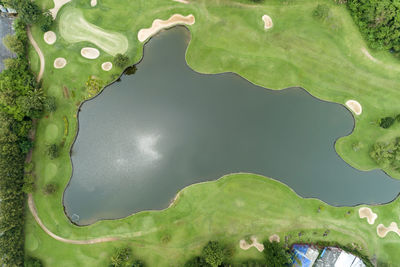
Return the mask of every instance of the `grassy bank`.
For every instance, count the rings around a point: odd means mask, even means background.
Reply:
[[[252,175],[235,175],[213,182],[186,188],[175,206],[163,212],[144,212],[122,220],[101,222],[88,227],[74,227],[63,214],[62,193],[71,175],[69,152],[77,130],[77,107],[89,96],[84,84],[93,74],[107,84],[115,79],[122,70],[114,67],[110,72],[101,71],[101,63],[112,60],[112,56],[102,51],[99,59],[91,60],[80,57],[80,48],[94,45],[88,42],[70,44],[59,35],[57,19],[53,28],[57,35],[57,41],[52,47],[43,41],[43,34],[38,27],[32,27],[33,34],[46,58],[43,86],[47,94],[57,98],[57,111],[39,120],[33,157],[37,179],[37,190],[34,196],[39,215],[50,230],[65,238],[82,239],[107,236],[119,236],[125,240],[120,242],[81,246],[60,243],[45,235],[28,214],[26,251],[45,260],[48,266],[76,266],[83,262],[88,266],[105,266],[114,248],[125,242],[133,247],[135,254],[153,266],[171,265],[182,262],[199,251],[207,240],[217,238],[238,245],[239,240],[250,233],[264,238],[273,233],[296,236],[299,231],[305,231],[304,241],[322,239],[322,233],[329,229],[330,233],[324,240],[335,240],[345,244],[354,242],[363,247],[363,251],[370,256],[376,255],[381,261],[394,263],[400,261],[396,252],[399,237],[391,232],[384,240],[377,237],[376,228],[359,219],[355,209],[326,207],[322,213],[317,212],[321,202],[314,200],[302,200],[281,184],[264,178]],[[400,79],[400,65],[386,53],[373,54],[383,63],[376,63],[367,58],[360,50],[366,46],[345,7],[336,5],[329,1],[266,1],[262,4],[251,4],[245,1],[195,1],[187,5],[171,1],[123,1],[103,0],[93,9],[88,2],[72,2],[60,10],[58,17],[74,8],[81,9],[86,20],[106,30],[123,34],[129,41],[128,53],[132,64],[142,57],[143,45],[136,40],[139,29],[149,27],[155,18],[168,19],[173,13],[194,14],[197,23],[189,27],[192,37],[186,56],[189,66],[198,72],[213,73],[232,71],[238,73],[252,82],[273,89],[280,89],[292,86],[301,86],[319,98],[340,103],[353,98],[362,104],[364,113],[356,118],[356,127],[352,135],[339,140],[336,145],[338,153],[353,166],[365,170],[379,167],[368,156],[370,147],[378,140],[388,140],[400,134],[400,126],[396,125],[386,131],[374,123],[381,117],[397,113]],[[379,215],[378,222],[387,225],[398,217],[399,212],[396,203],[374,208]],[[331,17],[323,22],[315,19],[310,15],[318,3],[325,3],[331,7]],[[53,143],[61,146],[61,156],[51,161],[45,153],[48,145]],[[59,185],[55,195],[45,196],[41,190],[49,182]],[[275,26],[266,33],[261,18],[263,14],[270,14]],[[65,57],[69,63],[62,69],[53,69],[53,60],[58,57]],[[258,256],[254,251],[244,252],[238,250],[238,258]],[[41,6],[52,7],[51,0],[40,0]],[[355,152],[351,146],[358,141],[364,145]],[[36,55],[30,52],[32,64],[38,65]],[[393,173],[399,179],[399,173]]]

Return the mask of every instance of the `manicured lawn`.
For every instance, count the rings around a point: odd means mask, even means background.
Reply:
[[[363,247],[363,252],[371,256],[375,254],[380,260],[395,263],[400,261],[397,251],[400,237],[392,233],[382,240],[376,234],[376,223],[388,224],[400,217],[398,202],[373,209],[380,216],[373,227],[358,218],[357,209],[326,207],[321,213],[316,213],[321,202],[314,200],[302,200],[281,184],[262,177],[251,175],[235,175],[213,182],[187,187],[174,207],[161,212],[143,212],[121,220],[100,222],[87,227],[78,227],[71,224],[63,213],[62,195],[71,175],[69,152],[77,130],[77,107],[88,95],[84,84],[92,74],[107,83],[116,79],[122,70],[114,67],[110,72],[101,71],[101,63],[112,60],[112,56],[87,41],[70,44],[59,34],[57,20],[53,28],[57,35],[57,42],[51,46],[43,42],[43,34],[37,26],[32,31],[47,60],[42,84],[46,94],[57,97],[58,110],[54,113],[46,115],[38,124],[33,158],[37,180],[37,190],[34,196],[39,215],[50,230],[64,238],[81,239],[118,235],[126,241],[84,246],[64,244],[49,238],[37,225],[28,213],[26,248],[28,253],[43,259],[48,266],[78,266],[84,262],[86,266],[105,266],[114,248],[126,243],[132,246],[136,255],[153,266],[176,265],[198,252],[208,239],[218,239],[238,245],[240,238],[253,234],[266,239],[270,234],[291,235],[294,242],[299,231],[305,231],[304,240],[335,240],[345,244],[355,242]],[[367,155],[371,146],[377,140],[387,140],[400,135],[400,126],[396,125],[387,131],[374,124],[379,118],[399,113],[400,64],[387,53],[371,53],[386,64],[372,62],[360,50],[366,46],[345,7],[336,5],[327,0],[315,1],[266,1],[260,5],[242,1],[227,0],[213,1],[197,0],[188,5],[166,0],[150,1],[146,0],[128,1],[102,0],[92,9],[89,1],[73,1],[59,11],[58,19],[72,7],[79,8],[87,21],[105,30],[122,34],[129,40],[128,53],[132,64],[138,62],[143,54],[143,45],[137,41],[137,31],[149,27],[155,18],[168,19],[173,13],[194,14],[197,23],[189,27],[192,37],[186,56],[189,66],[202,73],[236,72],[252,82],[269,88],[280,89],[292,86],[302,86],[316,97],[340,103],[353,98],[363,105],[363,114],[356,118],[356,127],[352,135],[340,139],[336,144],[337,152],[354,167],[367,170],[379,167]],[[315,20],[310,14],[319,2],[331,6],[332,17],[324,22]],[[80,49],[87,46],[96,47],[101,51],[101,56],[93,61],[80,56]],[[45,153],[47,146],[52,143],[63,144],[60,158],[51,161]],[[41,190],[48,182],[56,183],[59,189],[54,196],[45,196]],[[270,14],[275,26],[269,31],[263,30],[262,14]],[[68,62],[64,69],[53,69],[53,60],[63,56]],[[30,51],[33,71],[38,71],[38,56]],[[238,251],[237,258],[259,255],[253,251],[246,252]],[[356,152],[351,148],[354,142],[360,142],[365,146]],[[52,8],[52,0],[40,0],[39,4]],[[329,228],[331,233],[323,239],[322,233]],[[399,179],[400,173],[392,173]],[[344,215],[351,210],[351,216]]]

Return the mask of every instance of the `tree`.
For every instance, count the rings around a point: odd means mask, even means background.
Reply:
[[[49,31],[53,23],[53,19],[52,15],[49,10],[45,10],[47,11],[43,12],[40,22],[40,27],[43,32],[45,32]]]
[[[318,18],[316,19],[324,20],[328,18],[330,13],[330,7],[324,4],[318,4],[316,8],[313,11],[313,17]]]
[[[25,139],[20,140],[19,145],[20,148],[22,153],[25,154],[27,153],[32,149],[33,145],[32,141],[27,138],[23,138]]]
[[[22,190],[26,193],[30,193],[34,192],[35,186],[34,188],[34,183],[35,179],[33,175],[29,173],[24,176],[24,182]]]
[[[3,39],[3,43],[7,48],[9,50],[14,53],[19,54],[24,53],[25,49],[23,42],[20,41],[17,37],[18,36],[7,34]]]
[[[115,267],[119,267],[126,266],[129,260],[131,259],[132,253],[131,249],[128,247],[123,247],[125,248],[121,248],[117,249],[117,250],[111,258],[111,266]]]
[[[58,157],[59,155],[59,148],[57,144],[52,144],[48,146],[47,151],[47,155],[51,158],[49,159],[54,159]]]
[[[186,262],[185,261],[184,267],[211,267],[211,265],[207,263],[203,257],[202,257],[197,256],[190,259]]]
[[[120,68],[122,68],[126,66],[129,62],[129,57],[125,55],[119,53],[119,54],[116,55],[113,60],[114,65]]]
[[[223,262],[225,257],[224,253],[224,249],[222,245],[219,242],[215,241],[209,241],[202,251],[202,258],[204,258],[205,262],[209,264],[214,267],[220,266]]]
[[[264,251],[263,251],[266,261],[266,266],[271,267],[277,267],[288,266],[291,262],[291,257],[289,251],[284,248],[280,243],[276,242],[272,242],[266,241],[263,243],[264,247]]]
[[[379,123],[380,127],[385,128],[383,129],[387,129],[389,128],[394,124],[395,120],[394,118],[390,117],[384,117],[379,120]]]

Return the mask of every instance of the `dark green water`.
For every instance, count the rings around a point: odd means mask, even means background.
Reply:
[[[315,197],[334,205],[352,205],[362,203],[378,203],[391,201],[400,192],[400,182],[390,178],[380,171],[362,172],[350,167],[335,153],[334,144],[336,139],[351,132],[353,125],[352,115],[343,106],[315,99],[302,89],[296,88],[274,91],[255,86],[235,74],[204,75],[194,72],[187,66],[184,58],[189,34],[186,29],[179,27],[159,34],[146,45],[144,58],[135,75],[122,77],[122,81],[109,86],[101,95],[83,105],[79,117],[80,131],[72,150],[73,176],[64,194],[64,203],[67,215],[78,224],[89,224],[101,219],[120,218],[139,211],[165,208],[177,192],[185,186],[198,182],[216,179],[228,173],[241,172],[251,172],[275,178],[287,184],[303,197]]]

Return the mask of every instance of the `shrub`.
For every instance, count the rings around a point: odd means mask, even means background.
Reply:
[[[58,145],[54,144],[50,144],[52,145],[49,145],[47,151],[47,155],[51,158],[49,159],[54,159],[58,157],[59,155],[59,149]]]
[[[126,69],[124,73],[124,74],[128,75],[132,75],[136,73],[137,69],[136,65],[132,65],[134,66],[131,66],[127,68]]]
[[[86,88],[88,92],[88,96],[91,97],[92,97],[98,94],[103,86],[103,81],[100,79],[94,76],[90,76],[88,79],[88,81],[86,83]]]
[[[24,267],[42,267],[43,265],[41,261],[41,260],[38,259],[33,257],[27,257],[24,262]]]
[[[55,112],[57,108],[56,99],[54,96],[47,96],[44,102],[44,110],[48,112]]]
[[[120,68],[122,68],[126,66],[129,62],[129,57],[120,53],[115,56],[113,61],[114,65]]]
[[[7,35],[3,38],[3,43],[7,48],[9,50],[17,54],[21,54],[24,53],[25,50],[24,43],[18,39],[16,35],[9,35],[11,34]]]
[[[271,267],[275,267],[288,266],[291,262],[291,255],[289,251],[283,247],[280,243],[276,242],[269,242],[268,240],[263,243],[264,247],[264,251],[263,251],[266,261],[266,266]]]
[[[47,183],[43,189],[44,194],[49,195],[50,195],[54,194],[57,190],[58,189],[57,185],[53,183],[49,183],[48,185]]]
[[[113,256],[111,258],[111,266],[116,267],[128,266],[127,265],[127,264],[130,260],[132,255],[132,252],[130,248],[128,247],[123,247],[125,248],[121,248],[117,249]]]
[[[323,4],[319,4],[313,11],[313,17],[318,18],[316,19],[324,20],[328,18],[329,17],[330,9],[327,5]]]
[[[32,174],[28,173],[30,174],[25,174],[24,178],[23,189],[22,187],[23,192],[27,193],[31,193],[34,192],[35,188],[34,184],[35,180],[35,178]]]
[[[384,117],[379,120],[379,124],[381,128],[387,129],[391,127],[394,124],[395,120],[394,118],[390,117]]]
[[[221,265],[224,260],[224,249],[222,245],[216,241],[209,241],[202,251],[202,258],[204,258],[205,262],[214,267]]]
[[[40,27],[43,32],[45,32],[49,31],[53,23],[53,18],[50,12],[48,10],[44,12],[40,20]]]

